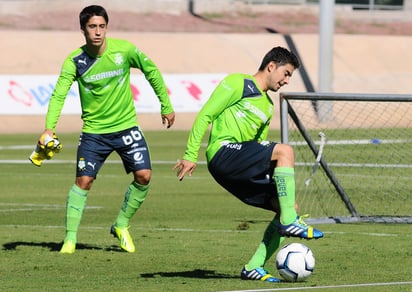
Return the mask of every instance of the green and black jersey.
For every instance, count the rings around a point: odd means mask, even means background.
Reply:
[[[136,68],[140,70],[151,85],[161,104],[161,114],[167,114],[174,111],[162,76],[156,65],[142,52],[137,49],[133,44],[125,40],[106,38],[106,50],[101,56],[94,56],[87,52],[86,45],[73,51],[64,61],[61,72],[51,97],[46,118],[46,128],[55,129],[68,93],[75,80],[78,84],[82,112],[83,126],[82,132],[100,134],[117,132],[137,125],[136,111],[130,84],[130,68]]]
[[[216,88],[197,116],[192,128],[188,141],[187,148],[183,159],[196,162],[203,137],[210,124],[212,124],[211,131],[206,152],[207,160],[210,161],[221,146],[230,143],[253,141],[262,141],[266,139],[273,114],[274,107],[273,102],[269,96],[259,88],[253,76],[251,75],[237,73],[227,76]]]

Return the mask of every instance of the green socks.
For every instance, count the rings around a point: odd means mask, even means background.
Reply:
[[[144,201],[147,195],[149,189],[149,185],[141,185],[136,182],[134,182],[129,185],[128,189],[125,194],[124,202],[116,220],[115,225],[120,228],[125,228],[129,226],[129,221],[140,207]]]
[[[262,241],[258,247],[255,253],[246,266],[246,270],[250,271],[259,267],[264,267],[266,262],[274,253],[280,246],[284,239],[284,237],[280,236],[278,232],[278,228],[277,226],[279,222],[278,219],[274,218],[267,227]]]
[[[65,242],[69,240],[76,244],[77,241],[77,233],[86,203],[88,191],[81,189],[77,185],[73,185],[69,192],[67,199],[66,206],[66,233]]]
[[[290,224],[296,220],[297,214],[295,208],[295,189],[294,168],[290,167],[277,167],[274,171],[274,178],[276,183],[278,194],[280,209],[280,220],[281,224],[286,225]]]
[[[274,171],[274,179],[276,183],[280,208],[280,223],[287,225],[295,221],[297,216],[295,208],[295,189],[294,168],[290,167],[277,167]],[[278,228],[279,220],[275,217],[266,228],[262,242],[259,245],[255,253],[246,266],[246,270],[251,270],[259,267],[263,267],[268,259],[271,257],[280,246],[284,239],[278,232]]]
[[[73,185],[68,194],[66,206],[66,236],[64,241],[71,241],[75,244],[77,241],[77,233],[86,204],[88,191],[80,188],[76,185]],[[125,198],[121,209],[116,220],[116,226],[122,228],[128,227],[129,221],[139,208],[145,199],[150,185],[141,185],[134,181],[129,187],[125,194]]]

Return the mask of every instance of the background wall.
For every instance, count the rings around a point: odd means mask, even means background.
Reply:
[[[153,59],[164,74],[219,73],[244,72],[254,74],[264,54],[272,47],[278,45],[287,46],[284,34],[268,33],[168,32],[146,32],[109,30],[108,36],[128,39],[133,42]],[[411,94],[412,88],[412,38],[408,35],[400,35],[334,34],[333,76],[333,92],[368,93],[396,93]],[[70,51],[84,43],[83,35],[77,30],[41,30],[0,28],[0,42],[2,46],[0,57],[0,75],[23,74],[58,74],[63,60]],[[59,1],[22,0],[12,1],[0,0],[0,13],[10,16],[11,13],[27,14],[26,9],[31,13],[48,3],[48,9],[73,9],[73,12],[66,11],[68,18],[77,26],[78,8],[87,5],[92,1]],[[319,39],[317,33],[295,33],[289,34],[315,88],[318,82],[318,45]],[[44,126],[44,115],[16,116],[12,113],[0,116],[0,133],[15,132],[41,132]],[[79,115],[68,115],[61,118],[57,131],[76,132],[82,127]],[[157,129],[162,128],[159,114],[141,114],[139,120],[145,129]],[[170,5],[177,9],[181,6],[186,5],[188,1],[165,1],[133,1],[134,6],[151,3],[152,7],[160,5],[164,11]],[[290,84],[281,90],[287,91],[306,92],[305,86],[299,72],[295,72]],[[189,129],[196,113],[178,114],[175,129]],[[398,15],[408,13],[399,11],[388,14],[381,12],[367,12],[360,15],[373,18],[380,14],[384,15],[381,19],[391,23],[394,13]],[[275,5],[270,7],[278,11],[290,11],[302,6],[283,6]],[[132,1],[98,1],[112,7]],[[122,22],[120,13],[111,18],[112,23]],[[22,5],[17,9],[5,12],[5,6]],[[342,12],[354,18],[359,17],[359,13]],[[271,127],[279,127],[279,121],[275,118]],[[167,21],[169,19],[157,18],[156,22]],[[277,100],[277,93],[272,93],[273,98]],[[312,9],[317,10],[316,6],[308,6]],[[37,8],[28,7],[34,3]],[[173,22],[165,24],[173,27]]]

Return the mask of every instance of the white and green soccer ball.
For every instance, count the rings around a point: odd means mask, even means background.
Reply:
[[[314,270],[315,264],[315,259],[311,249],[303,244],[299,243],[291,243],[282,247],[279,251],[276,256],[276,267],[280,275],[287,281],[292,282],[303,281],[311,275]]]

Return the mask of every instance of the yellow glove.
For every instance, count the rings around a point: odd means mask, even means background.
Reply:
[[[52,138],[50,135],[42,135],[41,139],[43,143],[40,143],[40,141],[38,141],[33,152],[32,153],[29,157],[30,161],[35,165],[39,167],[42,165],[43,160],[47,159],[48,160],[49,160],[53,157],[55,153],[59,153],[62,149],[62,145],[57,137],[54,133]]]
[[[46,154],[44,151],[44,146],[42,145],[38,142],[36,145],[34,150],[29,157],[29,160],[36,166],[40,167],[44,159],[46,159]]]
[[[62,145],[59,140],[57,136],[54,133],[52,138],[48,135],[47,134],[44,138],[44,150],[46,157],[47,160],[51,159],[54,155],[55,153],[59,153],[62,149]]]

